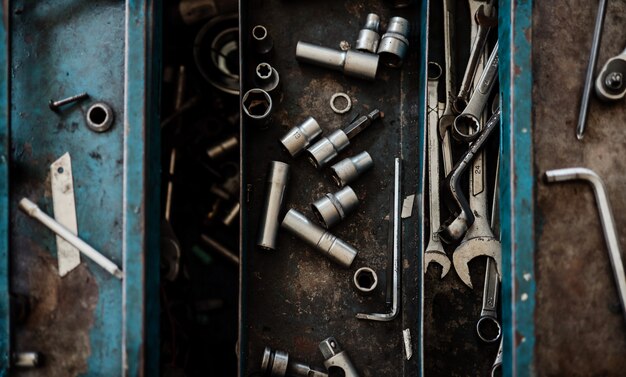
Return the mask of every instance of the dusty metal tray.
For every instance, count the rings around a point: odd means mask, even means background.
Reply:
[[[366,376],[380,375],[399,376],[417,375],[418,356],[407,361],[404,355],[402,329],[411,329],[414,339],[418,338],[420,296],[418,292],[421,267],[418,244],[418,211],[403,221],[403,282],[401,315],[392,322],[380,323],[356,320],[356,312],[379,312],[385,310],[383,288],[367,298],[359,297],[350,284],[354,271],[361,266],[368,266],[376,270],[384,288],[388,260],[387,233],[390,196],[392,192],[394,156],[404,159],[403,196],[417,194],[420,161],[418,115],[419,81],[419,9],[392,10],[381,1],[324,1],[314,3],[275,1],[241,3],[242,91],[252,88],[251,72],[262,60],[251,54],[248,37],[252,26],[263,24],[274,38],[274,51],[269,62],[279,71],[282,87],[273,95],[274,107],[272,121],[267,130],[260,130],[242,119],[242,185],[243,189],[242,234],[242,303],[240,347],[241,357],[240,375],[249,376],[259,369],[263,349],[267,346],[288,351],[294,357],[322,367],[323,359],[317,343],[333,335],[349,353],[358,369]],[[294,208],[314,219],[309,204],[326,193],[337,190],[326,169],[318,172],[304,156],[293,159],[279,147],[278,140],[287,130],[313,115],[326,132],[346,125],[358,114],[362,115],[375,108],[385,112],[385,117],[355,138],[337,160],[366,150],[373,156],[374,168],[352,185],[361,202],[357,211],[331,230],[360,251],[351,269],[343,269],[333,264],[299,240],[283,231],[279,234],[277,251],[261,251],[256,246],[257,227],[264,196],[266,172],[271,159],[291,164],[292,173],[285,199],[285,209]],[[380,68],[377,81],[371,82],[345,77],[341,73],[299,63],[295,59],[296,42],[300,40],[336,48],[343,40],[353,44],[368,12],[376,12],[384,21],[397,14],[411,21],[410,51],[401,69]],[[329,106],[330,97],[337,92],[346,92],[353,100],[352,110],[344,115],[336,115]]]

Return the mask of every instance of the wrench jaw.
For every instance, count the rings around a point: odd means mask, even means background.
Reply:
[[[476,257],[481,256],[491,257],[496,262],[496,266],[499,279],[501,279],[501,242],[494,238],[482,237],[477,237],[468,240],[460,245],[453,254],[453,265],[457,274],[464,284],[473,289],[469,269],[469,262]]]
[[[452,263],[447,255],[444,251],[428,247],[425,253],[424,262],[424,273],[426,273],[431,262],[438,263],[442,268],[442,272],[440,278],[441,280],[447,275],[451,268]]]
[[[621,100],[626,94],[626,56],[620,56],[612,58],[606,63],[597,77],[595,85],[595,90],[598,97],[605,102]]]
[[[437,232],[441,240],[447,244],[451,244],[456,242],[460,240],[466,233],[469,228],[474,221],[474,216],[471,211],[461,210],[460,214],[453,218],[449,219],[441,226]]]

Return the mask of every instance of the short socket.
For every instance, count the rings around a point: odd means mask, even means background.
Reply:
[[[360,30],[356,44],[356,49],[361,51],[375,53],[376,54],[380,39],[379,31],[380,21],[380,17],[374,13],[370,13],[367,17],[364,27]]]
[[[312,203],[311,208],[326,228],[329,228],[335,225],[352,213],[358,207],[359,201],[357,196],[351,187],[347,186],[335,193],[328,193],[323,197]]]
[[[378,283],[378,278],[376,272],[372,269],[368,267],[363,267],[358,269],[355,273],[353,277],[353,283],[358,292],[364,295],[368,295],[372,293],[376,288]]]
[[[261,214],[261,221],[259,227],[258,246],[266,250],[272,250],[276,249],[276,240],[279,227],[279,216],[284,196],[285,189],[289,180],[289,165],[278,161],[271,161],[267,178],[267,184],[265,201],[263,210]]]
[[[381,61],[387,66],[396,68],[401,66],[403,60],[407,53],[409,45],[408,37],[410,30],[410,26],[409,21],[401,17],[393,17],[390,21],[386,32],[382,37],[378,49],[378,53],[381,57]]]
[[[372,158],[368,152],[365,151],[355,156],[347,158],[331,166],[331,176],[337,185],[337,186],[342,187],[354,181],[362,174],[374,166]]]
[[[273,40],[268,31],[266,27],[262,25],[255,25],[252,30],[252,41],[255,51],[259,54],[263,55],[267,54],[271,52],[273,48]]]
[[[304,122],[288,131],[280,140],[280,142],[286,151],[288,151],[292,157],[296,156],[303,150],[309,146],[311,142],[319,136],[323,132],[317,121],[312,117],[308,117]]]
[[[312,146],[306,150],[310,161],[317,169],[321,169],[323,167],[338,155],[338,153],[344,149],[350,144],[349,139],[345,132],[342,130],[336,130],[328,136],[324,137]]]
[[[349,268],[358,254],[357,250],[340,239],[319,226],[315,224],[294,208],[288,211],[282,223],[282,227],[286,229],[319,251],[329,259],[345,268]]]
[[[267,63],[263,62],[263,63],[258,64],[255,70],[255,81],[259,87],[267,92],[271,92],[278,87],[280,82],[280,78],[278,73],[276,69]]]
[[[261,368],[263,375],[268,376],[285,376],[287,372],[289,361],[289,356],[287,352],[280,350],[273,350],[269,347],[266,347],[263,354]]]
[[[272,100],[270,95],[265,90],[258,88],[252,88],[242,96],[242,106],[245,114],[251,123],[261,128],[265,128],[268,126],[272,109]]]

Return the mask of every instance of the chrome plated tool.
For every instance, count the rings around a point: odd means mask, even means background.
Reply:
[[[598,75],[596,80],[595,87],[596,93],[599,98],[604,101],[615,101],[623,98],[626,94],[626,49],[616,56],[611,58],[607,61]]]

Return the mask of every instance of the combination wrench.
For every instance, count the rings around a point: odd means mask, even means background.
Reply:
[[[436,231],[440,226],[440,198],[439,194],[440,178],[439,140],[437,131],[439,115],[438,93],[438,80],[441,75],[441,67],[436,63],[430,61],[428,72],[428,101],[427,105],[428,111],[427,133],[428,145],[428,157],[429,209],[430,219],[429,240],[425,250],[424,263],[424,272],[425,274],[430,263],[434,262],[442,266],[442,270],[440,278],[444,278],[451,268],[451,262],[444,249],[441,241]]]
[[[621,256],[619,241],[611,208],[603,181],[594,171],[586,168],[576,167],[545,171],[545,177],[548,183],[575,180],[585,180],[591,184],[595,195],[602,225],[605,239],[608,246],[609,258],[618,290],[619,299],[622,307],[623,313],[626,319],[626,276]]]
[[[480,118],[489,98],[489,96],[497,80],[499,63],[498,52],[498,41],[494,47],[469,102],[461,114],[456,117],[453,123],[453,137],[460,141],[471,142],[477,138],[481,127]]]
[[[496,371],[500,369],[502,364],[503,358],[503,340],[501,337],[499,348],[497,353],[496,358],[492,366],[490,375],[491,377],[495,377],[496,375]]]
[[[479,5],[473,14],[472,35],[472,46],[467,66],[456,98],[454,102],[454,108],[457,113],[461,113],[467,106],[473,81],[476,74],[482,56],[482,52],[487,42],[489,32],[491,28],[497,25],[497,18],[491,3],[487,3]],[[470,9],[474,8],[473,4],[478,3],[474,0],[470,0]]]
[[[626,74],[626,49],[619,54],[611,58],[605,63],[596,80],[595,87],[596,93],[599,98],[604,101],[615,101],[623,98],[626,94],[626,86],[624,82]]]
[[[452,214],[450,218],[442,225],[438,231],[440,238],[446,243],[452,243],[461,239],[476,219],[469,204],[463,193],[460,182],[461,177],[476,155],[483,147],[495,129],[499,127],[501,109],[497,109],[496,111],[487,122],[477,139],[473,142],[465,153],[462,159],[458,161],[451,173],[446,177],[445,186],[445,202],[447,206]]]
[[[482,305],[481,310],[480,317],[476,325],[477,336],[486,343],[491,343],[496,341],[502,336],[502,330],[500,322],[498,320],[498,303],[500,283],[500,278],[495,264],[491,258],[487,258],[486,263]],[[496,168],[496,177],[494,185],[494,193],[491,217],[491,228],[495,236],[500,240],[499,209],[499,156],[498,156]],[[495,335],[491,335],[493,327],[497,330]]]
[[[456,73],[453,55],[455,51],[454,44],[455,0],[444,0],[443,3],[445,65],[445,77],[446,99],[445,108],[443,113],[439,120],[439,135],[442,140],[442,151],[444,172],[446,176],[452,171],[453,164],[451,135],[453,123],[455,119],[454,106],[454,101],[456,97]]]

